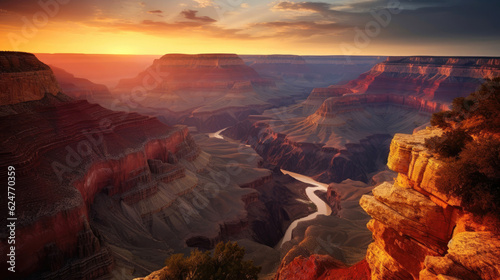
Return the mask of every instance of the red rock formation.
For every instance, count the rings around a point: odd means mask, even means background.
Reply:
[[[279,280],[295,279],[298,280],[366,280],[370,279],[370,270],[365,260],[362,261],[350,267],[347,267],[342,263],[327,255],[311,255],[309,258],[297,257],[291,262],[284,267],[280,268],[274,279]]]
[[[57,95],[61,90],[52,72],[48,66],[40,62],[33,54],[8,52],[0,52],[0,91],[2,94],[0,97],[0,105],[16,104],[16,103],[43,99],[42,98],[47,94]]]
[[[391,93],[416,96],[428,100],[434,100],[444,102],[450,102],[453,98],[461,96],[466,96],[477,89],[482,83],[485,78],[491,78],[500,76],[500,59],[496,58],[471,58],[437,57],[389,57],[386,61],[378,64],[369,71],[363,74],[357,79],[350,82],[346,85],[357,94],[366,93]]]
[[[479,217],[463,211],[460,199],[441,192],[436,185],[439,169],[445,163],[427,151],[423,144],[425,139],[443,133],[437,129],[427,129],[416,132],[412,135],[396,134],[392,142],[388,163],[389,168],[399,173],[393,185],[386,182],[373,189],[373,196],[366,195],[361,198],[360,205],[373,219],[367,224],[373,236],[374,241],[368,248],[366,259],[371,269],[372,279],[498,279],[500,275],[500,241],[498,237],[499,221],[490,215]]]
[[[332,211],[332,215],[338,215],[338,214],[341,209],[341,195],[336,191],[334,186],[329,184],[326,195],[326,200]]]
[[[165,122],[172,123],[181,123],[191,126],[195,126],[200,130],[205,132],[218,130],[233,124],[251,114],[259,114],[271,106],[270,102],[276,97],[269,93],[275,90],[274,81],[260,76],[255,70],[245,64],[241,58],[234,54],[206,54],[194,55],[168,54],[154,61],[152,65],[132,79],[123,79],[113,91],[118,100],[127,97],[124,103],[135,111],[146,114],[164,117]]]
[[[253,69],[249,67],[235,54],[205,54],[195,55],[173,54],[167,54],[156,60],[153,63],[147,70],[139,74],[136,78],[121,80],[116,88],[121,89],[126,88],[130,89],[136,86],[143,84],[145,79],[154,79],[158,78],[159,83],[154,89],[168,90],[191,89],[200,89],[213,91],[218,90],[230,89],[235,82],[258,80],[262,79]]]
[[[84,101],[61,101],[60,94],[54,98],[50,92],[40,101],[7,105],[0,107],[4,115],[0,123],[2,146],[0,164],[3,169],[14,165],[16,174],[16,259],[16,277],[21,278],[36,272],[45,273],[44,277],[68,279],[75,277],[82,279],[93,279],[109,273],[113,263],[107,248],[100,246],[97,235],[88,226],[89,207],[98,193],[105,193],[109,196],[127,193],[139,184],[153,184],[153,189],[136,190],[124,199],[130,202],[154,192],[154,181],[156,174],[164,169],[160,162],[167,162],[174,156],[178,158],[188,157],[195,146],[186,127],[168,127],[156,119],[139,115],[114,112]],[[10,64],[10,69],[26,71],[41,68],[43,72],[29,71],[28,75],[50,77],[46,80],[36,80],[37,84],[46,81],[40,88],[59,89],[50,69],[35,59],[32,55],[13,53],[2,53],[3,67]],[[31,100],[38,95],[26,95],[2,73],[0,83],[10,86],[4,95],[9,102]],[[6,228],[1,229],[2,250],[7,247]],[[6,271],[6,254],[1,253],[1,268]],[[7,205],[7,198],[2,196],[0,205]],[[6,212],[1,217],[6,220]],[[25,72],[19,72],[20,77]]]

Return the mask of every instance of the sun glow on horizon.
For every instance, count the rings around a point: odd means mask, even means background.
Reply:
[[[495,35],[498,17],[487,11],[495,11],[495,2],[478,4],[442,3],[407,3],[401,6],[402,11],[393,13],[386,26],[369,11],[374,11],[381,14],[390,10],[386,8],[356,0],[348,1],[301,2],[256,0],[250,3],[242,0],[240,5],[224,6],[212,1],[195,1],[175,0],[169,1],[151,0],[146,3],[129,0],[112,2],[92,0],[86,1],[71,1],[63,5],[47,7],[33,0],[33,5],[26,5],[14,0],[3,0],[0,6],[2,21],[0,25],[0,49],[40,53],[128,54],[132,55],[178,53],[194,54],[199,53],[330,55],[437,55],[460,56],[498,56],[499,37]],[[465,14],[472,18],[477,16],[478,21],[468,21],[466,25],[456,20]],[[457,15],[447,10],[453,6]],[[59,3],[54,0],[45,3]]]

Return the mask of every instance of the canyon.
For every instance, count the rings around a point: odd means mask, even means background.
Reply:
[[[236,143],[231,144],[199,134],[193,137],[185,126],[168,126],[154,118],[133,113],[115,112],[83,100],[75,100],[64,94],[50,68],[30,54],[2,52],[2,75],[4,104],[0,107],[2,134],[2,167],[14,166],[16,171],[16,245],[16,278],[21,279],[95,279],[101,277],[111,277],[115,279],[129,279],[134,275],[144,275],[158,268],[171,252],[189,252],[189,247],[210,248],[218,241],[230,239],[242,239],[256,250],[256,261],[265,262],[271,259],[268,273],[279,260],[279,252],[274,259],[263,255],[262,244],[274,244],[281,238],[282,232],[291,221],[309,212],[307,204],[303,192],[305,185],[277,172],[259,167],[261,159],[252,149]],[[6,228],[1,230],[2,269],[6,269],[7,243],[8,232]],[[10,81],[14,75],[18,81],[13,87]],[[7,198],[2,195],[1,204],[7,206]],[[36,85],[38,91],[30,91]]]
[[[415,129],[428,123],[431,114],[446,109],[454,97],[469,95],[485,80],[500,75],[500,60],[496,58],[398,57],[389,57],[355,79],[342,85],[314,88],[304,102],[280,108],[279,110],[267,110],[260,116],[251,117],[224,131],[223,134],[251,145],[264,159],[285,169],[307,175],[323,182],[340,182],[346,179],[359,180],[368,183],[371,174],[385,166],[390,140],[395,133],[410,133]]]
[[[90,79],[92,70],[73,72],[87,57],[75,55],[65,64],[64,55],[44,55],[53,62],[49,67],[32,54],[0,51],[0,113],[2,168],[14,166],[16,170],[16,259],[17,279],[128,279],[145,276],[163,266],[166,258],[173,253],[189,254],[193,247],[209,251],[217,242],[232,240],[245,248],[247,257],[262,268],[261,279],[448,279],[495,279],[500,277],[498,227],[494,219],[476,217],[462,211],[459,199],[439,192],[434,184],[441,161],[423,148],[424,139],[441,134],[440,130],[425,128],[432,113],[446,110],[454,97],[467,95],[487,79],[500,75],[500,60],[495,58],[399,57],[356,57],[328,56],[204,54],[196,55],[168,54],[151,61],[151,57],[131,58],[108,58],[107,70],[131,64],[131,68],[98,80]],[[2,269],[6,269],[8,232],[6,228],[0,231]],[[321,199],[310,200],[311,183],[322,185],[313,194]],[[321,205],[332,210],[317,212]],[[7,205],[7,198],[1,197],[1,205]],[[95,55],[94,65],[103,57]],[[312,218],[294,222],[308,215]]]

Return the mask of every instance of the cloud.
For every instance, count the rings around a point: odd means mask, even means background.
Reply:
[[[161,10],[152,10],[147,12],[150,14],[160,14],[164,12]]]
[[[209,7],[213,5],[213,0],[192,0],[197,3],[198,3],[198,7]]]
[[[181,12],[181,16],[182,15],[187,19],[202,22],[207,23],[211,23],[216,22],[216,20],[207,16],[204,16],[200,17],[195,15],[199,12],[195,10],[185,10]]]
[[[351,28],[351,26],[343,24],[335,23],[320,23],[309,21],[273,21],[271,22],[264,22],[253,25],[253,27],[262,28],[266,28],[275,32],[273,36],[278,37],[309,37],[317,35],[323,35],[335,33]]]
[[[320,2],[280,2],[274,6],[273,9],[278,10],[286,10],[307,11],[318,12],[323,13],[321,12],[329,11],[332,5],[328,3]]]

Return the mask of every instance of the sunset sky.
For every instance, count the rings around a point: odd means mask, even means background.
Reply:
[[[225,52],[245,54],[374,55],[447,55],[470,56],[499,56],[500,42],[500,0],[328,0],[311,2],[307,1],[219,0],[124,0],[0,0],[0,50],[13,50],[40,53],[158,54],[173,53],[200,53]]]

